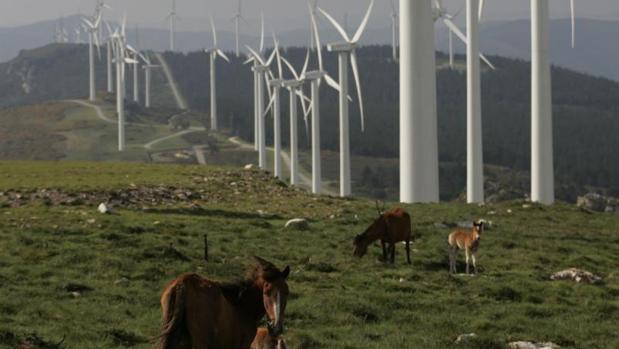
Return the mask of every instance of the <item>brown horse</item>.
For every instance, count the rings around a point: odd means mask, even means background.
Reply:
[[[259,322],[266,314],[269,320],[268,331],[271,336],[278,337],[283,331],[283,319],[289,292],[286,280],[291,269],[287,266],[282,272],[271,263],[255,256],[257,263],[248,270],[245,280],[235,283],[226,284],[213,281],[193,273],[183,274],[168,284],[165,288],[161,297],[161,303],[164,321],[157,349],[203,349],[212,348],[249,349],[256,333]]]
[[[285,340],[281,337],[274,337],[269,334],[268,328],[260,327],[262,328],[258,328],[255,339],[251,345],[251,349],[288,349]]]
[[[390,263],[395,263],[395,247],[397,242],[405,241],[406,247],[407,262],[411,265],[410,254],[410,242],[412,238],[411,221],[410,215],[403,208],[395,208],[389,211],[383,213],[376,203],[379,216],[366,230],[365,232],[356,236],[354,240],[354,256],[363,257],[367,252],[368,246],[375,241],[380,240],[381,242],[383,254],[383,260],[387,261],[388,251],[390,255]]]

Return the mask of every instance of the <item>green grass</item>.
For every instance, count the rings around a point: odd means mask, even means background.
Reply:
[[[503,348],[511,340],[553,341],[565,348],[619,348],[619,282],[617,272],[619,261],[619,220],[614,215],[585,213],[569,205],[523,208],[521,201],[484,207],[455,204],[405,206],[412,214],[416,239],[411,267],[404,263],[403,246],[398,246],[395,267],[378,262],[379,246],[372,246],[368,256],[360,260],[353,258],[351,241],[375,216],[374,202],[311,196],[290,188],[260,172],[211,167],[101,163],[0,162],[0,193],[18,190],[26,198],[40,188],[58,188],[71,193],[87,193],[105,198],[112,190],[167,186],[199,192],[203,199],[118,206],[114,215],[99,215],[95,205],[56,206],[39,199],[21,199],[18,207],[4,195],[0,197],[0,347],[15,347],[31,335],[53,344],[65,338],[62,348],[153,348],[148,340],[156,335],[160,323],[159,296],[164,284],[182,272],[195,271],[219,280],[237,279],[256,254],[281,265],[291,265],[292,273],[289,282],[291,294],[286,313],[286,336],[292,348]],[[484,236],[478,258],[479,276],[448,276],[445,240],[449,230],[436,227],[435,222],[456,222],[484,217],[494,223]],[[549,281],[549,274],[568,267],[581,267],[604,277],[603,285],[590,285]],[[287,231],[282,228],[288,218],[307,217],[311,223],[310,231]],[[456,346],[452,343],[458,335],[473,332],[479,336],[469,343]],[[202,261],[202,239],[208,232],[211,262]],[[85,285],[92,289],[75,296],[66,290],[69,284]],[[183,261],[166,252],[171,246],[190,259]],[[129,280],[127,286],[114,283],[123,277]]]

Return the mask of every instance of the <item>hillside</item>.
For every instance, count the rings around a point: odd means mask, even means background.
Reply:
[[[573,202],[577,196],[591,190],[606,190],[616,196],[619,191],[619,166],[608,160],[616,158],[619,147],[619,121],[616,116],[617,105],[615,96],[619,94],[619,84],[602,78],[596,78],[561,68],[553,68],[555,157],[559,199]],[[352,149],[355,156],[353,176],[355,193],[382,198],[396,198],[398,190],[397,166],[398,142],[398,83],[397,66],[391,61],[389,47],[369,47],[359,49],[360,65],[365,99],[367,131],[361,133],[357,104],[351,104],[351,133]],[[530,100],[529,63],[492,56],[493,62],[500,68],[496,71],[485,70],[483,76],[483,90],[485,163],[512,169],[519,178],[517,182],[519,197],[528,191]],[[0,66],[0,90],[5,96],[0,102],[4,106],[35,103],[52,99],[78,98],[83,95],[87,80],[87,46],[53,45],[43,48],[24,52],[15,60]],[[444,54],[438,54],[439,135],[441,166],[441,196],[445,201],[458,197],[464,189],[465,171],[465,74],[461,55],[455,70],[447,69]],[[251,73],[248,67],[241,65],[242,59],[232,58],[232,63],[218,62],[218,90],[221,122],[228,136],[239,136],[251,143],[253,136]],[[206,56],[202,53],[180,54],[167,53],[166,58],[191,109],[207,115],[209,102],[208,67]],[[338,143],[337,136],[337,96],[331,89],[323,88],[321,99],[322,124],[321,128],[325,162],[326,180],[336,180]],[[156,70],[153,88],[157,108],[175,108],[165,77]],[[297,67],[301,66],[305,55],[304,49],[292,48],[285,52]],[[335,56],[326,53],[325,66],[333,75],[337,70]],[[283,129],[288,129],[287,92],[282,97]],[[98,73],[100,90],[104,88],[104,64],[99,64]],[[491,181],[502,174],[489,165],[486,172]],[[307,134],[301,130],[301,149],[308,151]],[[269,117],[267,129],[268,142],[271,143],[272,131]],[[289,134],[283,131],[283,141],[287,145]],[[495,183],[488,183],[487,188],[493,187]]]
[[[568,205],[541,207],[512,202],[484,207],[458,204],[404,206],[412,214],[415,239],[411,266],[404,263],[403,246],[398,246],[395,267],[378,262],[379,246],[370,246],[369,254],[361,260],[352,257],[351,240],[376,217],[373,201],[310,196],[258,172],[215,167],[63,162],[0,162],[0,249],[3,253],[0,272],[0,347],[71,349],[94,347],[115,348],[148,348],[160,325],[159,293],[167,282],[182,272],[194,271],[222,281],[238,279],[256,254],[281,266],[290,265],[292,272],[289,281],[291,293],[286,310],[286,337],[291,348],[448,348],[460,334],[471,333],[478,335],[457,348],[504,348],[509,340],[553,341],[563,348],[618,348],[617,325],[619,321],[619,281],[616,268],[619,254],[618,221],[614,215],[586,213]],[[486,231],[478,255],[479,275],[448,277],[445,240],[451,226],[480,217],[492,220],[492,229]],[[550,274],[568,267],[582,267],[603,277],[602,284],[592,285],[550,280]],[[307,217],[310,227],[307,231],[283,230],[284,222],[295,217]],[[101,215],[95,208],[101,202],[109,202],[115,214]],[[203,236],[208,233],[210,262],[203,261]]]

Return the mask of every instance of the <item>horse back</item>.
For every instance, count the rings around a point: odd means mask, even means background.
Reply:
[[[395,208],[391,210],[384,213],[384,217],[386,221],[388,230],[386,235],[387,235],[385,240],[392,242],[406,241],[411,239],[412,234],[411,225],[411,219],[409,214],[404,209],[400,208]]]

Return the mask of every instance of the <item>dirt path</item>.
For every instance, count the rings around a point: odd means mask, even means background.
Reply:
[[[177,104],[177,107],[182,110],[186,110],[188,109],[186,101],[182,95],[180,91],[172,73],[165,59],[161,53],[156,53],[155,56],[159,62],[168,81]]]
[[[151,150],[153,146],[157,144],[174,138],[183,136],[183,135],[195,132],[198,132],[205,131],[205,128],[197,127],[190,127],[189,129],[185,130],[169,135],[156,139],[144,145],[144,149]]]
[[[98,118],[105,122],[110,123],[117,124],[117,122],[115,119],[111,119],[106,116],[101,108],[101,107],[98,106],[85,101],[79,100],[69,100],[68,102],[74,103],[82,106],[94,109]]]

